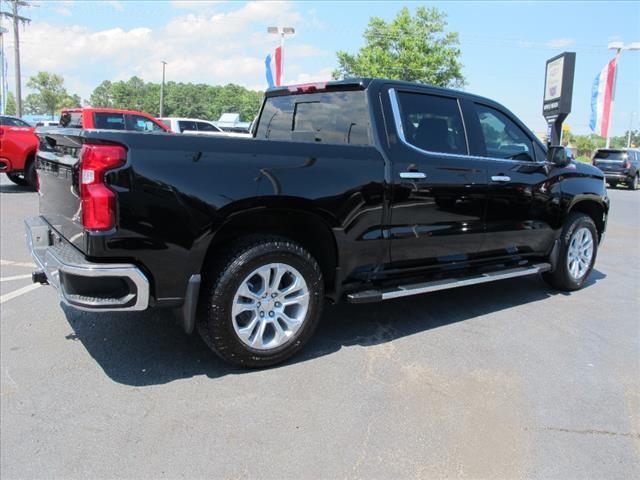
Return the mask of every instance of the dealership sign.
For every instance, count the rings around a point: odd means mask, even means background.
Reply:
[[[548,142],[555,145],[559,143],[562,123],[567,116],[571,111],[572,98],[575,64],[575,60],[576,56],[575,52],[565,52],[546,61],[544,96],[543,97],[543,115],[547,121],[549,127],[548,132]]]

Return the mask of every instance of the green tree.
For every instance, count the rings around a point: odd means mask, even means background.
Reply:
[[[603,148],[605,145],[605,140],[601,137],[595,134],[591,134],[587,135],[577,135],[573,136],[572,142],[575,146],[577,150],[578,156],[591,156],[597,148]]]
[[[14,92],[8,91],[7,93],[5,111],[7,115],[16,115],[16,106],[15,97],[13,93]]]
[[[165,96],[164,115],[169,116],[189,117],[216,120],[223,112],[239,113],[242,119],[246,121],[251,121],[257,113],[261,104],[263,93],[249,90],[241,86],[231,84],[224,86],[175,82],[169,81],[165,86]],[[156,83],[148,83],[137,77],[133,77],[129,80],[113,82],[104,81],[94,89],[90,97],[90,105],[97,107],[105,107],[129,109],[146,112],[152,115],[159,115],[160,85]]]
[[[355,54],[339,51],[337,53],[339,67],[332,73],[335,79],[360,76],[365,77],[379,77],[420,82],[445,87],[462,87],[465,81],[461,71],[459,41],[457,32],[444,33],[447,26],[446,14],[435,8],[418,7],[413,17],[405,6],[399,12],[394,20],[389,23],[378,17],[371,17],[364,33],[366,45]]]
[[[30,77],[27,83],[27,87],[35,91],[27,96],[25,102],[25,109],[27,113],[36,114],[47,114],[53,117],[58,112],[63,108],[80,106],[80,97],[77,95],[70,95],[64,87],[64,80],[62,76],[41,71],[35,75]]]
[[[611,137],[610,144],[612,148],[626,148],[629,134],[629,130],[628,130],[621,136]],[[640,141],[640,131],[636,130],[631,130],[630,142],[631,146],[638,146]]]

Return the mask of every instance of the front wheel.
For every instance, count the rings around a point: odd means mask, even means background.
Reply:
[[[576,212],[569,215],[563,229],[560,241],[558,261],[554,271],[543,274],[545,281],[555,288],[567,291],[578,290],[584,285],[592,270],[596,258],[598,243],[598,235],[596,227],[591,217],[583,213]]]
[[[226,253],[220,262],[205,268],[205,281],[202,292],[202,306],[197,325],[200,334],[207,345],[224,360],[235,365],[250,367],[263,367],[282,362],[300,350],[313,333],[319,321],[324,294],[324,287],[321,271],[316,261],[302,246],[281,237],[250,237]]]
[[[28,186],[28,184],[27,180],[18,174],[16,173],[8,173],[6,174],[9,180],[15,184],[21,186]]]

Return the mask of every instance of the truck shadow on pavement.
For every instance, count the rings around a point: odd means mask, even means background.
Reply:
[[[368,347],[495,312],[544,300],[555,295],[572,295],[553,290],[536,276],[454,289],[376,304],[354,305],[344,302],[337,305],[326,305],[321,323],[308,345],[292,359],[273,369],[286,368],[293,364],[332,354],[344,347],[356,345]],[[170,311],[154,311],[102,314],[83,312],[62,305],[65,315],[74,332],[66,337],[71,341],[80,341],[108,376],[115,382],[132,386],[148,386],[168,383],[176,380],[203,375],[213,378],[234,374],[250,374],[255,371],[229,366],[217,358],[205,345],[197,334],[187,336],[176,324]],[[595,269],[584,288],[589,288],[607,276]]]
[[[25,193],[33,193],[36,191],[32,187],[26,186],[21,186],[13,184],[0,184],[0,193],[12,193],[16,194]]]

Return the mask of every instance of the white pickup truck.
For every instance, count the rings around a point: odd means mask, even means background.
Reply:
[[[175,133],[181,133],[216,136],[237,137],[247,138],[251,136],[250,134],[226,132],[216,126],[213,122],[206,120],[190,118],[172,117],[157,118]]]

